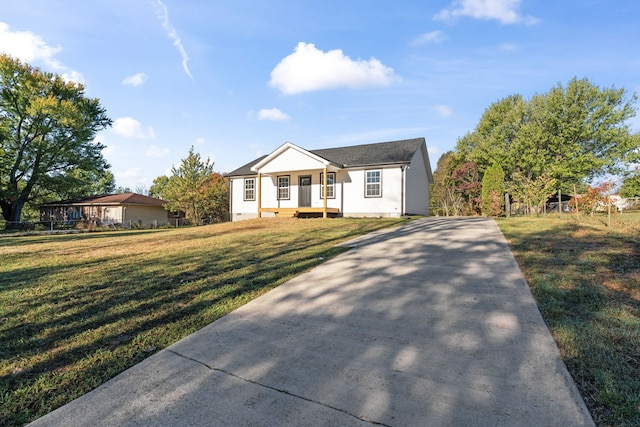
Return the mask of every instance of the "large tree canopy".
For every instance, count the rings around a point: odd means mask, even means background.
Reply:
[[[170,177],[162,176],[155,178],[150,189],[150,195],[168,201],[166,208],[173,211],[184,211],[187,219],[191,221],[196,225],[201,225],[207,221],[214,222],[225,221],[228,217],[228,204],[229,190],[227,180],[221,175],[213,171],[214,163],[209,160],[203,161],[199,154],[195,152],[192,145],[186,158],[182,159],[180,165],[172,168],[172,173]]]
[[[94,139],[96,134],[112,124],[98,99],[86,98],[82,84],[66,82],[60,76],[39,70],[6,55],[0,55],[0,208],[8,226],[19,223],[24,204],[36,193],[67,194],[73,192],[69,186],[82,185],[97,178],[112,179],[103,173],[109,166],[100,152],[105,147]]]
[[[525,175],[527,179],[533,180],[545,174],[561,183],[570,184],[602,174],[618,172],[626,162],[633,161],[640,147],[640,135],[631,133],[627,120],[635,116],[635,95],[628,97],[624,89],[601,88],[584,79],[573,78],[565,87],[559,84],[547,93],[525,100],[519,95],[512,95],[493,104],[485,111],[476,129],[459,140],[455,150],[464,160],[476,162],[482,171],[494,163],[498,164],[503,168],[507,180],[511,180],[515,171]]]

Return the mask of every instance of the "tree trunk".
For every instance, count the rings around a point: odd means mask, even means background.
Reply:
[[[6,230],[16,229],[20,228],[21,220],[21,214],[25,203],[24,198],[20,197],[12,201],[0,201],[0,206],[2,210],[2,214],[6,222],[5,227]]]

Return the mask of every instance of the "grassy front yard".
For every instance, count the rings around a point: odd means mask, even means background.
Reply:
[[[352,219],[311,220],[276,219],[223,224],[194,228],[46,236],[24,236],[0,235],[0,407],[0,425],[20,425],[43,415],[100,385],[120,372],[298,274],[345,250],[334,245],[352,237],[382,228],[396,225],[407,220]]]
[[[18,425],[28,422],[85,393],[134,364],[298,274],[345,250],[334,245],[351,237],[400,223],[405,220],[303,220],[277,219],[183,229],[20,237],[0,234],[0,425]],[[541,311],[558,344],[565,361],[599,426],[640,426],[640,215],[616,215],[611,228],[606,227],[606,218],[570,217],[511,218],[498,220],[531,287]]]
[[[539,308],[559,347],[563,358],[585,400],[596,423],[601,426],[640,426],[640,214],[623,214],[613,216],[612,227],[606,227],[607,217],[549,217],[499,219],[498,223],[507,238],[537,301]]]

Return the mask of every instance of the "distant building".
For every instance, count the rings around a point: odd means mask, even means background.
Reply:
[[[71,225],[84,221],[90,224],[98,226],[121,226],[127,228],[134,226],[148,228],[160,226],[176,220],[180,215],[169,212],[165,209],[166,201],[148,196],[134,193],[122,193],[124,194],[102,195],[92,196],[42,204],[40,206],[40,222],[67,222]]]

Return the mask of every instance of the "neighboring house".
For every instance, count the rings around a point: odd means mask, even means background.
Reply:
[[[429,188],[433,180],[425,138],[413,139],[317,150],[307,150],[288,142],[284,144],[270,154],[259,158],[228,174],[231,187],[230,213],[232,221],[261,217],[279,215],[295,216],[306,215],[357,217],[397,217],[410,214],[429,215]]]
[[[133,226],[139,226],[147,228],[163,225],[178,218],[175,214],[165,210],[166,201],[135,193],[122,193],[124,194],[100,195],[49,203],[40,205],[40,222],[67,222],[71,225],[76,222],[87,221],[94,225],[109,226],[122,226],[126,228]]]

